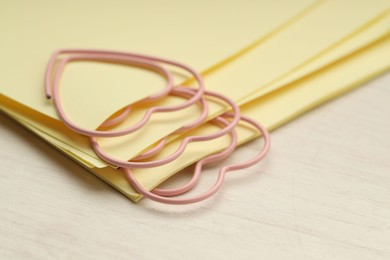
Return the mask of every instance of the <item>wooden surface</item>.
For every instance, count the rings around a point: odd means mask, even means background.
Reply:
[[[209,200],[195,205],[183,206],[168,206],[145,200],[135,204],[15,123],[1,114],[0,141],[0,160],[1,164],[0,185],[0,259],[390,259],[390,73],[305,115],[272,133],[273,143],[271,152],[265,162],[248,170],[230,174],[221,192]],[[231,160],[237,161],[242,157],[250,156],[260,141],[255,141],[239,149]],[[201,184],[203,188],[215,178],[215,169],[211,169]]]

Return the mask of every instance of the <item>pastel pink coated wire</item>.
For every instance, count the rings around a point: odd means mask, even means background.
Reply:
[[[113,118],[111,118],[107,120],[100,125],[100,127],[106,128],[107,127],[111,127],[118,124],[126,119],[129,114],[131,110],[131,106],[127,106],[122,110],[120,114]]]
[[[131,159],[131,161],[135,161],[144,160],[151,157],[155,155],[163,149],[168,141],[170,136],[179,134],[186,131],[194,128],[198,126],[206,120],[208,115],[208,109],[204,109],[207,107],[207,101],[202,96],[198,102],[202,106],[202,111],[200,115],[196,119],[191,122],[186,124],[166,137],[161,139],[155,146],[143,152],[137,156]],[[194,93],[192,90],[186,87],[177,87],[171,91],[171,95],[177,95],[186,98],[188,94],[191,97]]]
[[[207,156],[196,163],[195,169],[193,173],[193,176],[190,181],[186,184],[178,188],[164,189],[155,188],[152,191],[154,194],[166,197],[169,196],[176,196],[184,193],[189,191],[196,185],[201,174],[202,167],[207,164],[214,163],[218,161],[222,160],[226,158],[233,153],[237,145],[237,132],[233,129],[229,134],[231,137],[229,145],[221,151],[217,153]],[[210,123],[219,124],[225,127],[230,123],[222,116],[217,117],[210,121]]]
[[[184,64],[156,57],[131,53],[113,51],[80,49],[63,49],[55,52],[50,58],[45,77],[45,92],[48,99],[52,97],[58,114],[65,125],[76,132],[90,137],[92,147],[97,155],[108,163],[121,167],[130,184],[142,195],[158,202],[170,204],[186,204],[195,203],[208,198],[214,194],[221,188],[227,172],[247,168],[262,160],[269,150],[270,140],[267,130],[260,124],[254,120],[241,115],[239,108],[231,99],[221,94],[205,90],[204,82],[200,74],[190,67]],[[164,89],[148,97],[127,106],[102,123],[97,130],[91,130],[80,127],[71,121],[66,114],[62,106],[59,94],[60,78],[67,63],[82,60],[121,63],[144,68],[158,72],[166,78],[167,83]],[[137,131],[146,124],[154,113],[161,112],[171,112],[186,108],[195,104],[199,105],[202,111],[196,119],[186,124],[169,135],[163,138],[154,146],[129,161],[125,161],[114,158],[104,152],[97,141],[96,137],[118,137]],[[194,142],[208,141],[227,134],[231,137],[229,145],[222,151],[205,157],[197,162],[191,180],[181,187],[169,189],[163,189],[157,188],[151,191],[146,190],[134,177],[132,173],[132,168],[146,168],[157,167],[169,163],[181,156],[189,143]],[[237,145],[237,135],[235,128],[240,120],[252,125],[261,133],[264,139],[264,145],[260,152],[253,158],[244,162],[225,166],[220,169],[217,180],[209,190],[193,197],[175,197],[192,189],[199,181],[203,166],[224,159],[234,151]],[[170,136],[179,134],[198,126],[206,120],[208,115],[208,104],[205,99],[207,97],[226,103],[232,111],[212,119],[210,122],[219,126],[220,130],[213,133],[201,136],[188,136],[184,138],[177,149],[168,156],[161,159],[142,161],[150,158],[160,152],[168,142]],[[117,130],[112,128],[126,119],[130,114],[135,105],[148,103],[168,96],[169,95],[176,96],[186,99],[182,104],[171,106],[157,106],[148,108],[142,119],[132,126]],[[174,87],[172,73],[159,64],[176,66],[187,71],[194,77],[198,84],[197,89],[180,86]],[[67,55],[60,60],[58,66],[54,67],[60,55]]]
[[[178,205],[183,204],[189,204],[199,202],[208,198],[217,192],[222,186],[227,172],[234,171],[247,168],[257,163],[263,159],[269,150],[270,144],[270,140],[268,132],[263,126],[254,120],[241,115],[241,119],[257,128],[262,135],[264,140],[264,145],[261,151],[253,158],[244,162],[225,166],[219,171],[218,177],[216,182],[210,189],[203,193],[189,198],[175,198],[169,197],[174,195],[183,193],[193,187],[200,175],[200,172],[203,164],[210,163],[214,160],[206,157],[196,163],[202,165],[196,168],[192,180],[186,185],[181,188],[166,191],[158,190],[157,193],[161,193],[167,196],[160,195],[145,189],[134,177],[130,168],[122,168],[123,171],[130,183],[139,193],[148,198],[161,203]],[[227,114],[223,116],[227,116],[232,117],[232,114]]]
[[[160,140],[157,145],[150,149],[146,151],[132,159],[132,161],[137,161],[146,159],[151,157],[155,155],[163,149],[168,140],[171,135],[175,135],[196,127],[200,125],[206,119],[208,115],[207,104],[206,100],[202,97],[198,102],[202,110],[200,114],[196,119],[189,123],[183,126],[168,136]],[[178,96],[184,98],[189,98],[193,96],[196,92],[189,88],[180,86],[182,87],[177,87],[173,89],[170,93],[170,95]],[[112,126],[119,123],[125,119],[125,116],[129,113],[127,108],[115,117],[111,119],[105,121],[101,126],[105,127],[108,126]],[[92,144],[97,141],[93,138],[91,138]]]
[[[129,53],[97,50],[86,50],[77,49],[73,50],[59,50],[53,54],[49,61],[45,77],[45,89],[47,98],[53,97],[54,103],[58,114],[60,118],[68,127],[74,131],[87,136],[104,137],[114,137],[129,134],[139,129],[147,123],[153,113],[160,112],[170,112],[185,108],[190,106],[199,100],[203,96],[204,88],[204,83],[202,77],[194,70],[190,67],[181,63],[176,62],[165,59],[149,56]],[[85,129],[73,123],[68,117],[63,109],[59,95],[59,87],[60,77],[67,63],[76,60],[85,60],[106,61],[127,62],[138,66],[152,68],[160,72],[167,77],[168,82],[168,86],[172,85],[172,76],[170,72],[157,64],[158,62],[167,64],[177,66],[191,73],[197,81],[199,85],[195,95],[180,105],[161,107],[153,107],[147,110],[143,118],[137,123],[130,127],[121,130],[111,131],[102,131]],[[54,75],[53,86],[51,78],[53,73],[55,62],[57,57],[62,54],[72,54],[72,56],[68,56],[61,60]],[[166,95],[170,92],[170,87],[168,87],[166,89],[154,96],[148,98],[149,100]]]
[[[202,96],[198,101],[202,109],[201,114],[196,119],[191,122],[186,124],[174,132],[174,134],[177,134],[193,128],[201,124],[205,120],[207,119],[208,113],[208,105],[205,99]],[[120,113],[114,117],[107,120],[100,125],[100,127],[111,127],[120,123],[126,119],[130,112],[132,106],[126,106]],[[176,96],[187,99],[190,99],[196,92],[189,88],[184,86],[176,87],[170,91],[169,95]],[[138,101],[137,104],[143,103],[142,101]]]
[[[112,164],[120,167],[143,168],[157,167],[167,163],[171,162],[176,159],[182,154],[189,143],[193,142],[197,142],[206,141],[220,137],[228,133],[233,130],[238,123],[240,119],[240,111],[238,106],[229,98],[221,94],[209,91],[205,91],[204,94],[206,96],[213,97],[225,102],[232,108],[234,116],[232,121],[224,128],[214,133],[206,135],[200,136],[191,136],[185,137],[177,149],[173,153],[166,157],[158,160],[142,162],[138,161],[128,161],[120,160],[109,155],[101,148],[98,142],[95,137],[90,137],[93,149],[98,156],[102,159]]]

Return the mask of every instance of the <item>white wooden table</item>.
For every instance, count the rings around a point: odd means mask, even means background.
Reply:
[[[272,133],[273,143],[271,152],[265,162],[246,171],[231,173],[221,192],[209,200],[195,205],[183,206],[168,206],[145,200],[135,204],[2,114],[0,132],[0,259],[355,259],[390,259],[390,73],[305,115]],[[233,161],[252,154],[259,140],[246,145],[234,154]],[[215,176],[215,171],[211,171],[200,187],[205,187]]]

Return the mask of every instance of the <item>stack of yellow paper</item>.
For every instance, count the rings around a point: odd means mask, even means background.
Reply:
[[[222,92],[240,104],[242,113],[258,120],[272,130],[306,111],[390,69],[390,2],[386,0],[324,0],[212,1],[163,1],[115,1],[109,5],[87,1],[68,1],[56,2],[43,0],[31,2],[13,1],[0,9],[0,29],[2,36],[2,57],[0,61],[0,107],[4,112],[84,166],[136,202],[141,198],[129,185],[122,173],[98,158],[90,147],[88,139],[69,130],[58,120],[53,104],[45,99],[43,88],[44,71],[51,53],[60,48],[81,48],[110,49],[148,54],[173,59],[190,65],[203,72],[207,89]],[[61,84],[61,96],[67,112],[74,122],[89,129],[95,129],[110,116],[130,103],[148,96],[164,87],[164,81],[158,76],[133,67],[91,62],[75,62],[67,66]],[[192,107],[178,112],[163,114],[153,118],[141,131],[128,136],[101,140],[104,150],[116,158],[129,160],[198,115],[198,107]],[[186,151],[178,160],[163,166],[134,172],[140,183],[149,189],[155,187],[185,167],[205,156],[222,149],[228,144],[228,137],[209,141],[210,145],[191,144]],[[240,144],[250,140],[258,135],[251,129],[241,125],[238,131]],[[184,72],[177,70],[174,81],[191,87],[194,81]],[[170,143],[157,157],[163,157],[178,146],[182,136],[171,139]],[[210,101],[211,113],[210,118],[224,112],[227,108]],[[184,135],[209,132],[215,130],[211,124],[207,123]],[[122,125],[130,125],[137,121],[144,111],[136,111]],[[176,98],[167,98],[160,103],[169,104],[177,102]]]

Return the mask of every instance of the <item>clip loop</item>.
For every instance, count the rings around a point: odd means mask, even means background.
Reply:
[[[78,133],[86,136],[105,137],[115,137],[129,134],[136,131],[145,125],[149,120],[153,113],[162,112],[171,112],[186,108],[194,104],[203,96],[204,88],[203,78],[194,70],[190,67],[181,63],[176,62],[165,59],[149,56],[137,54],[111,51],[93,50],[85,50],[79,49],[71,50],[65,49],[56,51],[51,57],[48,64],[45,76],[45,92],[48,99],[53,98],[54,104],[58,115],[65,125],[69,128]],[[121,130],[109,131],[90,130],[81,127],[72,122],[63,109],[59,95],[59,84],[61,75],[67,63],[75,60],[88,60],[112,62],[125,62],[132,65],[152,69],[158,71],[167,78],[167,85],[164,90],[143,100],[151,101],[168,95],[173,88],[173,77],[170,72],[157,63],[163,63],[179,67],[191,73],[197,81],[199,85],[195,94],[185,102],[179,105],[163,107],[153,107],[147,110],[143,118],[137,123],[132,126]],[[50,80],[53,73],[55,62],[58,56],[63,54],[69,54],[70,56],[65,57],[60,63],[55,73],[53,82]]]
[[[195,203],[208,198],[214,194],[221,188],[227,172],[234,171],[247,168],[261,161],[267,153],[270,147],[270,138],[266,128],[251,118],[241,115],[239,107],[233,100],[222,94],[205,90],[204,81],[200,74],[187,65],[166,59],[131,53],[112,51],[81,49],[63,49],[55,52],[50,58],[45,77],[45,92],[48,99],[52,98],[59,117],[67,127],[78,133],[90,137],[91,146],[99,157],[109,163],[121,168],[130,185],[144,196],[158,202],[170,204],[186,204]],[[103,122],[97,130],[91,130],[78,126],[68,118],[62,106],[59,95],[59,81],[67,62],[85,60],[122,63],[155,71],[166,77],[167,83],[164,89],[148,97],[127,106]],[[163,112],[171,112],[183,109],[196,104],[202,109],[199,116],[191,122],[184,125],[169,135],[161,139],[155,146],[140,154],[131,160],[125,161],[114,158],[106,153],[100,146],[96,137],[117,137],[132,133],[143,127],[149,120],[154,113]],[[151,191],[146,190],[136,179],[132,172],[132,168],[148,168],[161,166],[169,163],[179,158],[184,153],[188,143],[208,141],[225,135],[230,135],[229,145],[222,151],[205,157],[197,162],[191,180],[181,187],[170,189],[155,188]],[[236,127],[240,121],[250,124],[261,134],[264,140],[264,144],[259,153],[252,158],[243,162],[222,167],[219,171],[217,180],[207,191],[192,197],[176,197],[190,190],[198,183],[202,170],[205,165],[225,159],[236,149],[238,139]],[[221,128],[213,133],[200,136],[186,136],[175,151],[162,159],[152,160],[153,156],[157,155],[168,143],[170,136],[180,134],[197,127],[206,121],[209,113],[207,98],[220,101],[226,104],[232,112],[225,113],[210,120],[210,122]],[[182,104],[169,106],[157,106],[148,108],[142,119],[133,125],[119,130],[108,130],[107,128],[118,124],[124,120],[130,115],[134,105],[160,100],[170,95],[186,99]],[[172,73],[160,64],[176,66],[187,71],[194,77],[198,84],[197,89],[180,86],[174,86]],[[69,55],[61,60],[54,72],[54,66],[57,59],[60,55]]]
[[[235,131],[231,133],[233,141],[230,144],[225,150],[219,153],[208,156],[197,162],[193,176],[193,178],[186,184],[181,187],[174,189],[156,189],[149,191],[142,187],[135,178],[130,168],[122,168],[123,171],[126,177],[134,188],[141,194],[146,197],[155,201],[162,203],[178,205],[185,204],[190,204],[202,201],[208,198],[214,194],[222,187],[225,177],[228,172],[247,168],[257,163],[263,159],[269,150],[270,146],[270,138],[267,129],[254,120],[244,116],[241,116],[241,120],[246,122],[257,128],[259,132],[263,136],[264,142],[263,148],[260,151],[256,156],[246,161],[239,163],[225,166],[220,169],[217,180],[214,185],[205,192],[195,196],[187,198],[172,198],[172,196],[176,196],[185,193],[194,187],[200,178],[202,167],[207,164],[217,161],[228,156],[232,151],[232,147],[235,146],[237,137]],[[222,115],[222,117],[235,117],[231,113]]]

